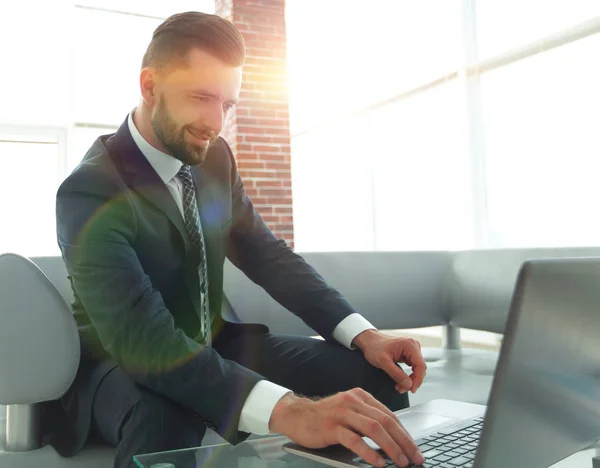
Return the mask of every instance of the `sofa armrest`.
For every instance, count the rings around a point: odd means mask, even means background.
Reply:
[[[26,450],[36,445],[37,431],[37,403],[58,399],[67,391],[74,379],[78,368],[80,355],[79,336],[69,307],[54,286],[37,266],[27,258],[13,254],[2,254],[0,261],[0,404],[8,405],[6,422],[7,430],[7,449]]]

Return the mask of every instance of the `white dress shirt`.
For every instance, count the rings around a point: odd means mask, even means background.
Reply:
[[[269,422],[273,409],[282,396],[291,391],[286,388],[266,380],[261,380],[253,387],[244,404],[241,413],[238,430],[261,435],[269,434]],[[134,110],[128,116],[128,126],[134,141],[155,171],[166,185],[173,197],[182,215],[183,211],[182,182],[176,176],[182,165],[181,161],[155,148],[146,141],[137,129],[133,121]],[[336,327],[333,332],[334,339],[349,349],[353,349],[351,344],[353,339],[362,332],[369,329],[376,329],[373,325],[358,313],[353,313],[341,321]]]

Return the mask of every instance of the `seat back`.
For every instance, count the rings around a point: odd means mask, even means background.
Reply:
[[[73,298],[73,293],[65,264],[61,256],[48,256],[46,257],[30,257],[31,261],[39,268],[55,287],[68,305],[72,304]]]
[[[26,405],[60,398],[70,386],[76,375],[80,356],[79,338],[75,324],[68,305],[52,283],[30,259],[14,254],[1,254],[0,260],[0,404],[9,405]]]
[[[529,259],[580,257],[600,257],[600,247],[582,247],[580,248],[548,248],[475,250],[454,252],[451,267],[448,277],[447,298],[449,320],[452,326],[488,331],[503,334],[519,270],[523,263]]]
[[[451,264],[451,253],[443,251],[428,252],[313,252],[300,254],[325,280],[339,291],[355,309],[376,326],[383,329],[414,328],[447,324],[445,297],[446,276]],[[298,318],[288,312],[261,288],[249,280],[243,273],[227,261],[225,267],[224,289],[237,313],[245,322],[259,322],[267,324],[273,333],[289,333],[308,336],[316,334]]]

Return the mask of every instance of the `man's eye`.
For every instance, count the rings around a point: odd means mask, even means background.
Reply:
[[[201,102],[209,102],[209,98],[205,96],[195,96],[195,98]]]

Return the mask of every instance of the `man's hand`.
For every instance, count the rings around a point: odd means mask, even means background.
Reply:
[[[389,336],[375,330],[366,330],[355,337],[352,343],[362,351],[367,361],[374,366],[383,370],[396,382],[396,390],[401,393],[408,391],[416,392],[421,385],[426,374],[427,367],[421,353],[421,348],[419,342],[411,338],[395,337]],[[398,365],[399,361],[412,367],[412,373],[409,377]]]
[[[368,463],[377,466],[384,467],[384,461],[380,454],[368,446],[361,436],[369,436],[398,466],[406,467],[410,461],[417,465],[422,464],[424,460],[415,443],[392,412],[368,393],[361,389],[357,388],[316,401],[298,397],[288,392],[274,407],[269,424],[269,431],[282,434],[306,448],[321,448],[332,445],[341,444],[361,457]]]

